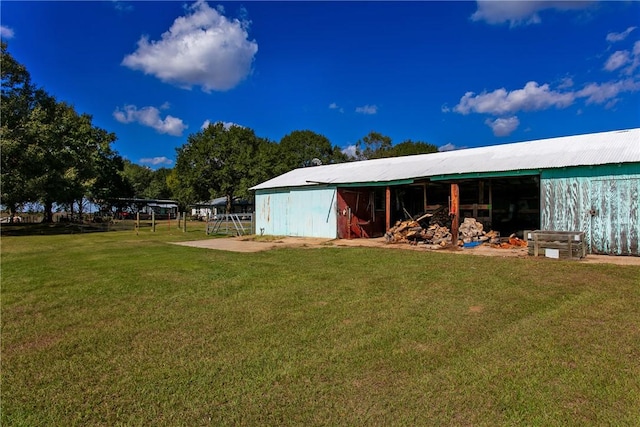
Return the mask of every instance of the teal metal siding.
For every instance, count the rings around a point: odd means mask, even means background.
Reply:
[[[541,175],[541,229],[563,231],[583,231],[591,253],[618,255],[640,255],[640,164],[621,165],[609,165],[600,167],[576,168],[543,171]]]
[[[321,188],[294,188],[275,191],[271,190],[258,190],[255,197],[256,209],[256,233],[259,234],[287,236],[337,238],[337,210],[336,189],[331,187],[323,187]]]

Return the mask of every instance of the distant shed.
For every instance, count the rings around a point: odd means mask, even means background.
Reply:
[[[428,212],[447,211],[456,223],[464,217],[471,216],[505,235],[531,229],[566,231],[584,231],[590,253],[640,256],[640,128],[531,141],[428,154],[345,163],[296,169],[255,186],[256,228],[265,234],[335,238],[354,238],[380,236],[396,221]]]

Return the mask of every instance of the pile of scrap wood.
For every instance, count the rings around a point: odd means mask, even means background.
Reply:
[[[514,234],[512,234],[505,243],[505,241],[492,242],[491,245],[492,248],[503,249],[511,249],[521,247],[528,247],[528,242],[519,238]]]
[[[425,223],[425,219],[432,217],[432,214],[426,214],[414,220],[413,219],[402,221],[397,221],[395,225],[389,229],[387,231],[384,236],[387,243],[397,243],[422,240],[425,240],[425,229],[422,225],[428,226],[428,222]]]
[[[399,221],[385,233],[385,239],[387,243],[405,243],[416,244],[420,243],[443,246],[443,247],[452,243],[452,236],[449,227],[444,226],[435,221],[432,217],[428,224],[420,223],[429,215],[425,215],[415,220]],[[465,218],[459,229],[459,235],[456,243],[461,246],[465,243],[478,242],[486,242],[495,244],[500,242],[499,233],[494,231],[485,232],[483,229],[483,224],[472,218]]]
[[[387,243],[411,243],[416,244],[419,242],[444,246],[451,242],[451,236],[449,228],[436,224],[432,224],[424,228],[416,220],[410,220],[406,221],[399,221],[385,233],[385,239]]]

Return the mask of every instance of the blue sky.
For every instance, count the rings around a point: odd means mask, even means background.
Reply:
[[[146,1],[62,2],[3,1],[0,8],[2,39],[8,42],[9,52],[28,68],[34,82],[62,101],[73,104],[78,112],[91,114],[96,125],[118,135],[114,148],[128,160],[153,167],[172,167],[177,149],[206,123],[222,121],[252,128],[258,136],[277,141],[294,130],[309,129],[327,136],[332,143],[348,151],[357,140],[374,130],[391,137],[395,144],[408,139],[431,143],[444,150],[639,127],[640,115],[640,2],[614,1],[380,2],[208,2]]]

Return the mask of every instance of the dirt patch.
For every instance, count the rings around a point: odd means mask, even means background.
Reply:
[[[388,244],[384,238],[360,239],[334,239],[318,238],[284,237],[273,240],[254,240],[245,236],[239,237],[221,238],[184,242],[177,242],[173,244],[185,246],[237,252],[257,252],[280,248],[309,248],[332,247],[377,247],[387,249],[423,251],[439,251],[456,254],[465,254],[485,256],[512,257],[525,258],[529,257],[526,247],[503,249],[498,249],[483,245],[472,248],[446,247],[442,248],[424,245],[412,245],[404,243]],[[640,257],[626,256],[588,255],[587,257],[575,262],[586,263],[607,263],[619,265],[631,265],[640,266]]]
[[[278,248],[293,247],[319,247],[333,241],[332,239],[316,238],[307,238],[285,237],[274,240],[254,240],[243,237],[233,237],[229,238],[221,238],[183,242],[175,242],[174,244],[185,246],[212,249],[236,252],[259,252]]]

